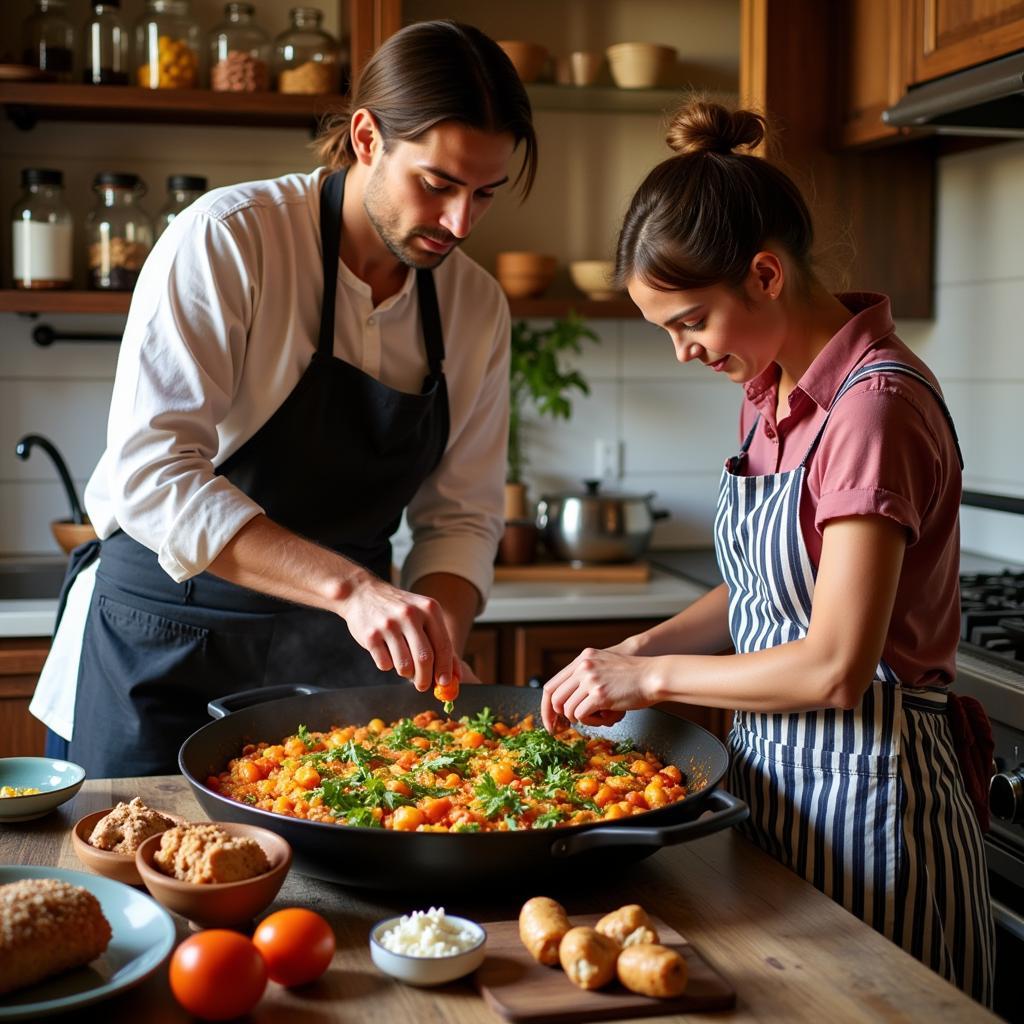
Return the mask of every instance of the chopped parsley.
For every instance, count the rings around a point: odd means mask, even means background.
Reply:
[[[526,809],[519,793],[510,785],[502,787],[497,784],[491,775],[485,774],[476,785],[474,792],[485,816],[489,819],[493,819],[503,812],[517,816],[522,814]]]
[[[472,717],[464,716],[460,721],[473,731],[479,732],[489,739],[494,739],[497,735],[493,727],[496,721],[494,714],[489,707],[484,707],[478,714]]]
[[[452,830],[454,832],[468,833],[473,832],[478,832],[481,830],[481,826],[479,822],[461,822],[454,826]]]
[[[553,809],[540,814],[534,821],[534,827],[543,829],[556,827],[555,826],[564,819],[564,813],[557,809]]]
[[[636,748],[635,748],[632,740],[626,739],[615,744],[614,750],[613,752],[618,755],[627,754],[634,752]]]
[[[443,701],[443,709],[446,714],[451,714],[454,709],[454,701],[450,700]]]
[[[300,724],[297,729],[297,736],[304,744],[308,750],[312,750],[316,746],[318,741],[311,736],[308,729],[304,724]]]
[[[431,739],[435,734],[426,729],[416,726],[411,718],[403,718],[392,730],[391,734],[386,742],[391,749],[412,749],[411,738],[424,738]]]
[[[616,776],[626,776],[631,775],[629,768],[622,762],[614,761],[610,761],[607,765],[609,775]]]
[[[419,770],[437,772],[454,769],[458,771],[465,771],[468,765],[469,759],[474,756],[473,750],[454,750],[444,753],[438,754],[422,762],[419,766]]]
[[[560,792],[572,794],[575,780],[572,771],[564,765],[554,765],[547,768],[543,781],[532,786],[530,790],[530,796],[543,800],[551,800],[556,798]]]
[[[574,768],[581,768],[585,761],[585,742],[582,738],[570,744],[560,740],[542,728],[503,738],[501,742],[504,746],[517,752],[520,761],[535,771],[544,771],[551,766],[564,765]]]

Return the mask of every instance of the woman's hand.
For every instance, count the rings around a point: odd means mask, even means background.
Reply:
[[[588,648],[544,685],[542,701],[542,718],[544,726],[550,731],[559,731],[560,719],[591,725],[610,725],[618,721],[626,710],[650,706],[655,701],[646,694],[646,683],[651,659],[622,654],[613,649],[603,650]]]
[[[387,671],[393,668],[402,678],[411,679],[417,690],[425,693],[433,684],[449,685],[455,677],[455,654],[439,603],[432,598],[402,590],[368,573],[356,581],[348,597],[339,602],[338,613],[345,621],[354,639],[370,653],[378,669]]]

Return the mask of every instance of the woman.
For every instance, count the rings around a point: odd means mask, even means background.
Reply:
[[[733,150],[758,146],[765,126],[758,114],[697,102],[677,113],[667,137],[676,155],[653,169],[632,200],[618,243],[617,276],[646,317],[669,332],[679,362],[698,360],[744,387],[739,454],[727,461],[721,481],[714,532],[724,584],[672,619],[607,651],[586,650],[545,685],[542,717],[550,730],[559,718],[608,725],[628,710],[666,700],[737,709],[731,736],[731,789],[751,805],[748,832],[760,845],[858,916],[981,1001],[991,1002],[993,935],[981,836],[954,753],[945,691],[953,679],[959,630],[958,591],[960,460],[955,431],[933,375],[894,335],[887,298],[868,294],[830,295],[810,268],[812,229],[808,210],[793,181],[768,162]],[[736,654],[710,657],[732,645]]]

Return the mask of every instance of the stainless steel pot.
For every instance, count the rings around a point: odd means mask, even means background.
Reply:
[[[586,492],[543,496],[538,504],[537,524],[545,543],[556,558],[576,563],[599,563],[632,561],[646,550],[650,542],[655,521],[670,516],[667,511],[653,509],[650,504],[655,494],[601,493],[599,480],[585,480]]]

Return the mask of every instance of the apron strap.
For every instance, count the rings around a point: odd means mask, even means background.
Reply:
[[[321,356],[332,357],[334,349],[335,315],[343,199],[346,170],[342,169],[328,176],[321,190],[320,201],[320,231],[322,258],[323,293],[317,350]],[[417,269],[416,280],[420,317],[429,369],[429,374],[425,388],[441,377],[445,350],[437,297],[432,272],[425,269]]]
[[[950,428],[961,469],[965,467],[958,437],[952,417],[944,400],[934,385],[921,373],[909,365],[890,360],[885,360],[863,365],[854,369],[847,377],[830,405],[827,413],[816,435],[808,448],[800,465],[805,468],[823,435],[829,419],[838,402],[854,385],[864,378],[882,373],[895,373],[912,377],[927,387],[937,401]]]

